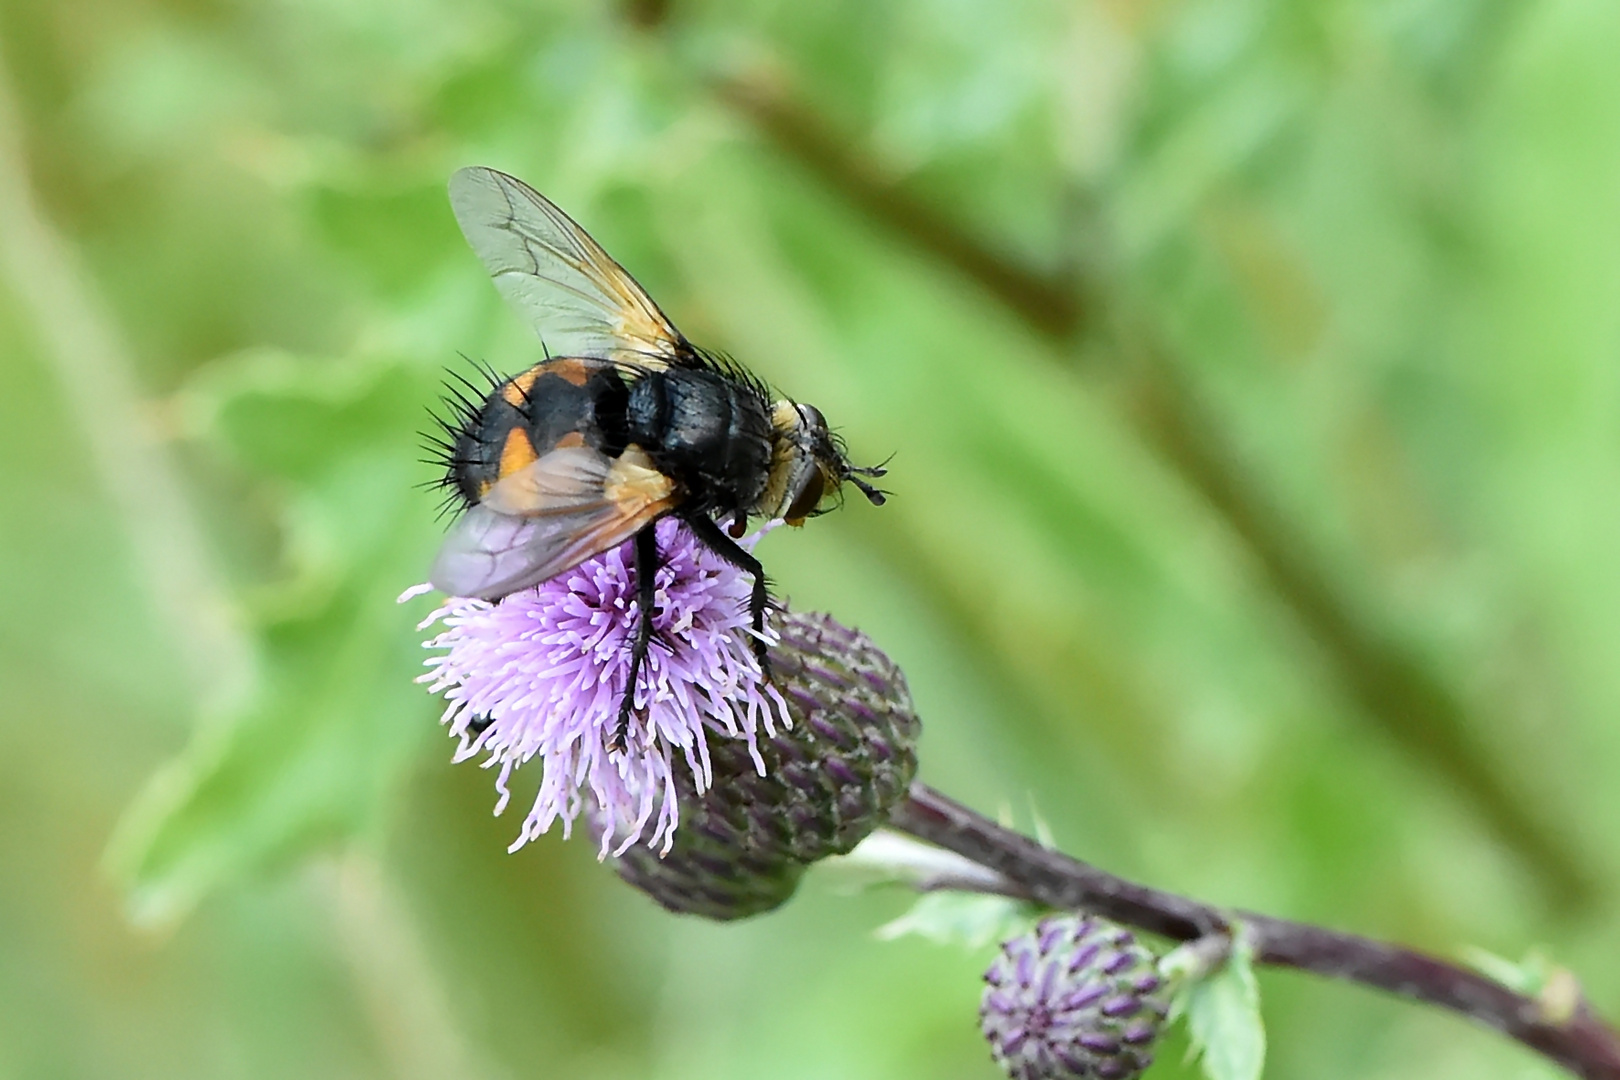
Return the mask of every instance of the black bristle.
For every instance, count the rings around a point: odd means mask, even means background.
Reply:
[[[490,365],[463,356],[487,386],[482,386],[459,370],[447,369],[439,410],[428,410],[434,427],[422,433],[423,463],[436,466],[441,472],[440,476],[418,485],[425,490],[439,490],[447,492],[436,510],[439,517],[465,509],[472,504],[457,479],[460,473],[481,463],[465,454],[468,443],[477,441],[480,420],[489,396],[498,391],[505,381]]]
[[[746,386],[751,392],[768,405],[773,401],[774,393],[765,381],[727,353],[714,350],[689,346],[693,357],[706,369],[721,374],[729,380]]]

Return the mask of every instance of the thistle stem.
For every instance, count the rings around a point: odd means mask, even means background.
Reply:
[[[1585,1080],[1620,1080],[1620,1034],[1598,1017],[1582,997],[1570,1009],[1556,1010],[1547,1002],[1515,992],[1484,975],[1410,949],[1320,927],[1244,911],[1224,911],[1212,905],[1131,882],[1042,845],[917,782],[891,816],[889,827],[946,849],[997,872],[1025,898],[1054,908],[1083,910],[1177,941],[1195,940],[1240,920],[1251,934],[1257,962],[1360,983],[1409,999],[1449,1009],[1510,1037]]]

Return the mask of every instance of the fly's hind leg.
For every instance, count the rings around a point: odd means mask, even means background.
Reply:
[[[640,670],[645,660],[650,642],[654,635],[653,619],[655,614],[656,576],[660,561],[654,526],[647,526],[634,536],[634,550],[638,617],[631,649],[631,658],[627,680],[621,700],[614,732],[608,745],[609,752],[621,752],[626,749],[629,726]]]
[[[762,564],[705,514],[692,514],[681,519],[701,543],[720,558],[750,575],[754,581],[748,608],[754,635],[749,643],[767,680],[771,675],[767,645],[763,638],[765,612],[770,604],[767,581]]]

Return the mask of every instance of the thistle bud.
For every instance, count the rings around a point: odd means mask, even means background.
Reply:
[[[806,865],[753,845],[746,833],[740,833],[720,815],[704,815],[700,803],[686,803],[693,815],[682,823],[671,849],[666,855],[642,845],[634,845],[611,861],[621,879],[643,892],[669,911],[721,921],[736,920],[773,910],[792,898]]]
[[[732,920],[772,909],[790,898],[806,865],[830,855],[846,853],[880,825],[907,790],[916,768],[915,741],[919,727],[901,671],[864,636],[824,615],[780,612],[775,621],[781,638],[770,651],[774,685],[785,701],[793,724],[757,741],[758,761],[743,740],[711,741],[712,783],[700,796],[688,776],[677,776],[681,824],[666,855],[639,845],[623,852],[614,862],[619,875],[670,910]]]
[[[1067,1080],[1071,1078],[1133,1080],[1152,1063],[1151,1049],[1169,1010],[1155,955],[1137,942],[1130,932],[1097,918],[1066,914],[1046,918],[1032,932],[1004,943],[1001,952],[984,976],[987,984],[981,1003],[981,1026],[995,1059],[1014,1080]]]
[[[905,796],[916,770],[915,742],[921,728],[901,670],[861,632],[842,626],[828,615],[782,612],[777,622],[781,640],[772,651],[773,681],[786,700],[794,727],[761,743],[765,779],[769,784],[770,820],[787,855],[806,863],[849,851],[887,819],[891,809]]]

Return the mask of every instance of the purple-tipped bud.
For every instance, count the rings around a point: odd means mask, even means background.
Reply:
[[[980,1007],[981,1026],[995,1059],[1014,1080],[1067,1080],[1073,1078],[1132,1080],[1152,1063],[1151,1049],[1169,1009],[1157,969],[1157,958],[1127,931],[1098,918],[1067,914],[1046,918],[1032,932],[1006,942],[985,975],[987,985]]]
[[[782,612],[774,620],[781,638],[770,651],[774,686],[784,698],[793,725],[758,740],[759,763],[742,740],[716,740],[710,744],[713,783],[700,795],[684,776],[677,776],[681,822],[667,855],[638,844],[614,859],[619,874],[668,909],[715,919],[736,919],[773,909],[790,898],[806,865],[829,855],[846,853],[882,823],[907,790],[916,768],[915,743],[919,727],[901,671],[864,636],[823,615]]]

